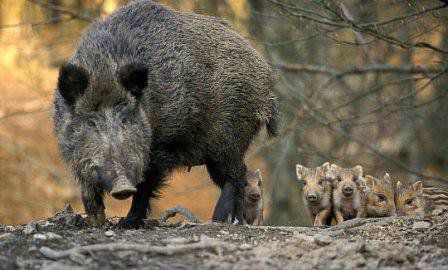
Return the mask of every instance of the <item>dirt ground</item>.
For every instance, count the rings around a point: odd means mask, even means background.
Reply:
[[[448,213],[439,213],[431,219],[420,220],[412,217],[352,220],[330,228],[250,226],[239,226],[230,224],[196,223],[185,221],[173,223],[147,219],[144,228],[136,230],[124,230],[116,228],[117,218],[111,219],[101,228],[95,228],[87,225],[82,217],[68,208],[48,219],[19,226],[0,226],[0,269],[117,269],[122,268],[137,269],[349,269],[353,268],[366,269],[448,269]]]

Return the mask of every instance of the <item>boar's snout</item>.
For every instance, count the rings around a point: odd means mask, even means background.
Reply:
[[[123,200],[128,198],[134,194],[136,193],[137,189],[126,179],[120,179],[115,183],[114,183],[113,187],[110,193],[112,197],[119,200]]]
[[[256,200],[260,199],[260,194],[258,192],[254,192],[250,194],[250,197],[252,200]]]

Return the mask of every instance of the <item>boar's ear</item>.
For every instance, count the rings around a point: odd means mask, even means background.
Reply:
[[[119,76],[119,80],[126,90],[128,90],[134,97],[138,98],[142,95],[142,91],[147,85],[148,77],[147,79],[148,73],[148,68],[142,64],[132,63],[134,64],[128,64],[124,66],[120,69]]]
[[[254,175],[260,183],[261,181],[262,183],[262,178],[260,169],[258,169],[254,171]]]
[[[415,191],[416,191],[418,195],[421,195],[423,192],[423,188],[422,181],[418,181],[416,182],[412,185],[412,186],[414,190]]]
[[[363,170],[362,166],[358,165],[352,168],[352,169],[356,177],[361,178],[363,175]]]
[[[64,99],[68,105],[73,105],[77,98],[82,95],[87,87],[89,82],[88,73],[82,68],[69,63],[60,68],[57,86],[59,92]]]

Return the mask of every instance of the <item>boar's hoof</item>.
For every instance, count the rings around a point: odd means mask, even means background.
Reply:
[[[115,199],[122,200],[126,199],[130,197],[135,193],[136,193],[137,189],[133,187],[127,186],[122,186],[118,187],[115,187],[111,192],[111,196],[115,198]]]
[[[104,224],[106,219],[104,211],[100,213],[92,214],[88,215],[88,221],[89,225],[96,227],[99,227]]]
[[[144,223],[143,218],[137,217],[127,217],[122,219],[118,222],[117,227],[124,229],[137,229],[141,227],[143,227]]]

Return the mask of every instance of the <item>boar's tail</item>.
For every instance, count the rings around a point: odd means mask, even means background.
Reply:
[[[278,107],[277,100],[274,98],[272,101],[271,109],[271,113],[267,120],[266,127],[268,134],[271,137],[276,137],[279,133],[280,117],[280,113]]]

